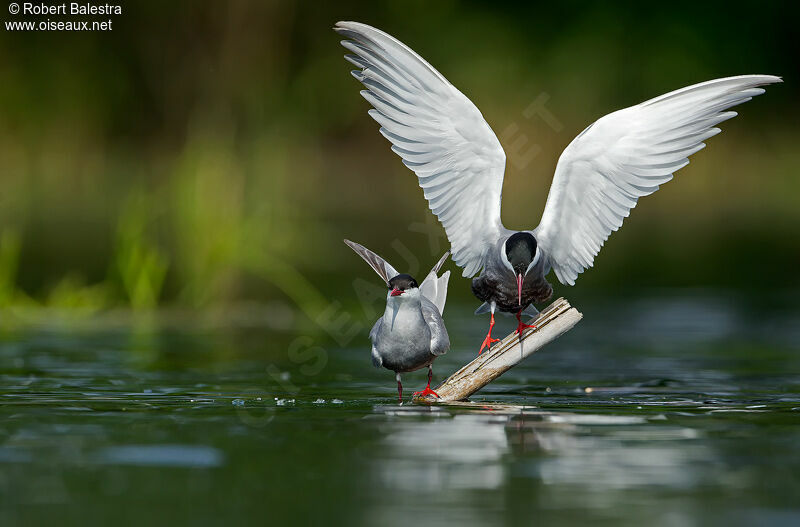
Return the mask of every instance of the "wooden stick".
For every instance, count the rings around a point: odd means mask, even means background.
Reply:
[[[525,329],[521,337],[513,332],[501,341],[450,376],[434,390],[440,397],[413,397],[414,402],[440,402],[463,401],[511,368],[572,328],[582,319],[583,315],[563,298],[559,298],[528,323],[537,325],[536,329]]]

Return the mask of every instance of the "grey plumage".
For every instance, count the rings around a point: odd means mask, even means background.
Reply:
[[[375,367],[383,367],[398,373],[398,389],[402,400],[402,389],[399,378],[399,374],[430,366],[436,357],[447,352],[450,346],[449,337],[442,316],[446,299],[449,270],[439,276],[439,271],[449,255],[449,250],[430,271],[421,285],[408,275],[399,274],[389,263],[375,253],[356,243],[346,240],[346,244],[364,259],[389,286],[384,314],[375,322],[369,335],[372,344],[371,351],[372,360]]]
[[[436,356],[446,353],[450,347],[449,336],[437,307],[422,295],[417,303],[410,299],[399,302],[392,298],[388,301],[384,315],[376,321],[370,333],[372,344],[372,359],[375,366],[402,373],[414,371],[427,366],[432,363]]]

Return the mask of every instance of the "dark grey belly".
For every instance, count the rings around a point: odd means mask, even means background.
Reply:
[[[477,298],[484,302],[495,302],[497,307],[501,311],[515,313],[521,309],[518,300],[518,294],[516,281],[509,272],[509,276],[496,277],[494,276],[482,275],[472,280],[472,291]],[[522,295],[521,300],[523,309],[529,305],[543,302],[549,300],[552,296],[553,291],[552,287],[542,275],[537,276],[529,274],[523,283]]]
[[[393,327],[382,323],[373,342],[382,360],[383,367],[396,372],[409,372],[425,367],[431,363],[435,357],[431,352],[431,334],[419,312],[419,319],[398,317]]]
[[[436,356],[427,351],[417,354],[383,358],[383,367],[393,371],[402,373],[414,371],[427,366],[432,363]]]

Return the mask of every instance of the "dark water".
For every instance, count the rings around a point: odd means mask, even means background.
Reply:
[[[227,321],[165,317],[135,322],[115,320],[5,331],[0,340],[0,525],[60,524],[205,524],[480,525],[572,524],[682,526],[705,525],[800,525],[800,308],[790,295],[750,302],[733,295],[693,293],[578,305],[587,317],[574,330],[479,393],[470,405],[397,406],[392,373],[371,369],[363,335],[341,348],[330,335],[260,327],[257,316]],[[440,379],[473,356],[485,321],[471,317],[466,306],[446,312],[454,347],[435,366]],[[407,375],[407,390],[422,389],[424,372]],[[510,330],[511,322],[501,320],[501,331]]]

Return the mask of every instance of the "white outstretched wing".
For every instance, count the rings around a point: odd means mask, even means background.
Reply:
[[[448,280],[449,282],[450,271],[447,271],[440,276],[438,276],[439,271],[450,254],[448,250],[432,269],[428,274],[419,287],[421,294],[433,303],[437,308],[441,316],[446,303]]]
[[[415,52],[393,37],[368,25],[354,22],[338,22],[334,30],[348,39],[341,42],[351,53],[345,57],[360,69],[352,74],[367,87],[360,93],[375,108],[368,113],[381,125],[380,132],[393,144],[392,149],[416,175],[432,210],[444,227],[451,245],[454,262],[464,268],[463,276],[474,276],[483,266],[486,253],[496,242],[501,232],[500,205],[505,162],[505,154],[496,136],[472,102]]]
[[[764,92],[759,86],[781,82],[779,77],[764,75],[746,75],[714,80],[684,88],[602,117],[576,137],[564,151],[559,160],[541,221],[533,233],[561,283],[573,285],[579,273],[592,265],[594,258],[611,232],[619,228],[640,197],[651,194],[672,178],[673,173],[689,163],[688,157],[704,147],[704,141],[720,132],[716,125],[735,116],[736,112],[726,110]]]

